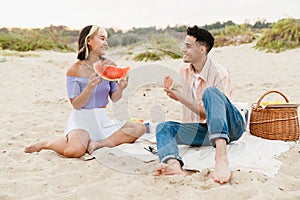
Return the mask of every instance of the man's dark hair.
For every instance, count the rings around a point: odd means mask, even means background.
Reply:
[[[214,38],[210,32],[205,29],[197,27],[196,25],[192,27],[188,27],[187,31],[187,35],[195,37],[197,42],[198,42],[203,45],[205,45],[207,49],[207,54],[211,50],[214,44]]]

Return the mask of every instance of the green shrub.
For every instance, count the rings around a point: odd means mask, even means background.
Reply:
[[[182,47],[182,40],[176,38],[170,34],[168,33],[164,33],[166,34],[154,35],[150,38],[150,40],[149,49],[153,49],[157,51],[160,51],[162,56],[165,57],[163,56],[167,55],[174,59],[182,58],[181,45]]]
[[[288,18],[279,21],[273,25],[274,26],[270,29],[265,30],[255,46],[255,48],[261,50],[265,50],[268,52],[274,52],[278,53],[286,50],[300,47],[300,19],[296,19]]]
[[[114,35],[110,37],[109,37],[107,41],[109,46],[112,47],[116,47],[121,45],[122,44],[122,40],[120,36],[121,35],[116,34]]]
[[[14,28],[9,30],[4,28],[5,29],[0,29],[0,49],[6,49],[20,51],[31,51],[40,49],[47,50],[70,51],[75,51],[74,47],[71,45],[74,41],[74,36],[76,32],[76,37],[78,37],[78,31],[71,31],[63,27],[57,27],[52,26],[42,29],[26,29]]]
[[[122,36],[122,41],[121,45],[123,46],[127,46],[138,42],[141,40],[138,36],[137,34],[129,33],[130,34],[126,34]]]
[[[145,62],[149,61],[153,61],[162,60],[162,59],[161,55],[157,52],[155,51],[151,51],[147,50],[147,51],[140,53],[133,58],[136,61],[145,61]]]
[[[215,47],[225,46],[232,45],[237,45],[246,43],[250,43],[256,39],[255,35],[254,34],[251,30],[251,28],[249,24],[243,24],[239,25],[236,24],[232,25],[225,26],[225,29],[217,31],[214,32],[218,35],[215,35]]]

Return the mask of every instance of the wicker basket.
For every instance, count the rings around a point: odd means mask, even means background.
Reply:
[[[267,139],[275,140],[294,141],[298,139],[300,135],[299,126],[298,111],[297,111],[299,104],[277,104],[269,105],[264,108],[260,105],[263,98],[267,95],[271,93],[275,93],[279,94],[284,98],[287,103],[289,103],[289,101],[285,95],[278,91],[272,90],[262,95],[256,104],[253,103],[250,118],[250,134],[261,137]]]

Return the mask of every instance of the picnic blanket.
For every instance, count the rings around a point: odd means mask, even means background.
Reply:
[[[252,135],[248,132],[245,132],[243,136],[237,141],[230,143],[227,148],[229,161],[231,169],[234,170],[238,169],[242,171],[256,171],[264,174],[270,177],[274,177],[277,173],[281,165],[281,162],[275,158],[282,153],[288,151],[295,142],[288,142],[276,140],[269,140],[260,138]],[[146,134],[134,143],[132,144],[123,144],[119,146],[111,148],[102,148],[95,151],[91,156],[91,158],[95,158],[103,164],[116,170],[132,173],[149,173],[154,171],[156,166],[159,162],[157,154],[155,154],[156,146],[155,136],[154,132],[149,134]],[[184,169],[200,171],[204,169],[213,169],[214,167],[215,148],[210,146],[200,147],[192,147],[185,145],[179,145],[179,150],[185,164]],[[152,152],[149,150],[155,150]]]

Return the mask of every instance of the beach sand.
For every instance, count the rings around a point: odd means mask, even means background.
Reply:
[[[208,169],[186,176],[152,176],[157,163],[146,164],[142,171],[133,173],[125,172],[94,160],[86,161],[82,159],[67,159],[51,151],[42,151],[38,153],[24,154],[24,147],[32,143],[45,139],[54,139],[63,135],[64,127],[72,108],[67,98],[65,86],[65,74],[67,69],[76,59],[76,53],[65,53],[37,51],[29,53],[36,56],[4,56],[0,54],[1,91],[0,140],[0,199],[140,199],[279,199],[300,199],[300,143],[296,142],[290,150],[277,157],[283,163],[276,177],[271,178],[257,172],[243,172],[239,170],[233,171],[231,181],[223,186],[213,182],[211,178],[212,171]],[[300,103],[300,92],[299,88],[300,76],[300,48],[277,54],[261,52],[252,48],[253,44],[216,48],[211,53],[211,57],[229,69],[235,88],[235,99],[240,102],[255,103],[264,92],[275,89],[284,93],[292,103]],[[116,51],[110,51],[107,55],[121,65],[131,65],[132,69],[129,88],[124,94],[124,99],[116,104],[108,106],[109,115],[117,119],[128,119],[134,117],[153,121],[170,120],[180,120],[180,105],[166,96],[161,86],[161,77],[166,73],[176,73],[183,61],[167,59],[151,63],[135,62],[125,57],[120,57]],[[124,165],[137,164],[133,161]],[[147,79],[155,75],[155,79]],[[282,99],[277,94],[276,99]],[[253,153],[260,150],[256,148]],[[156,70],[159,66],[162,70]]]

